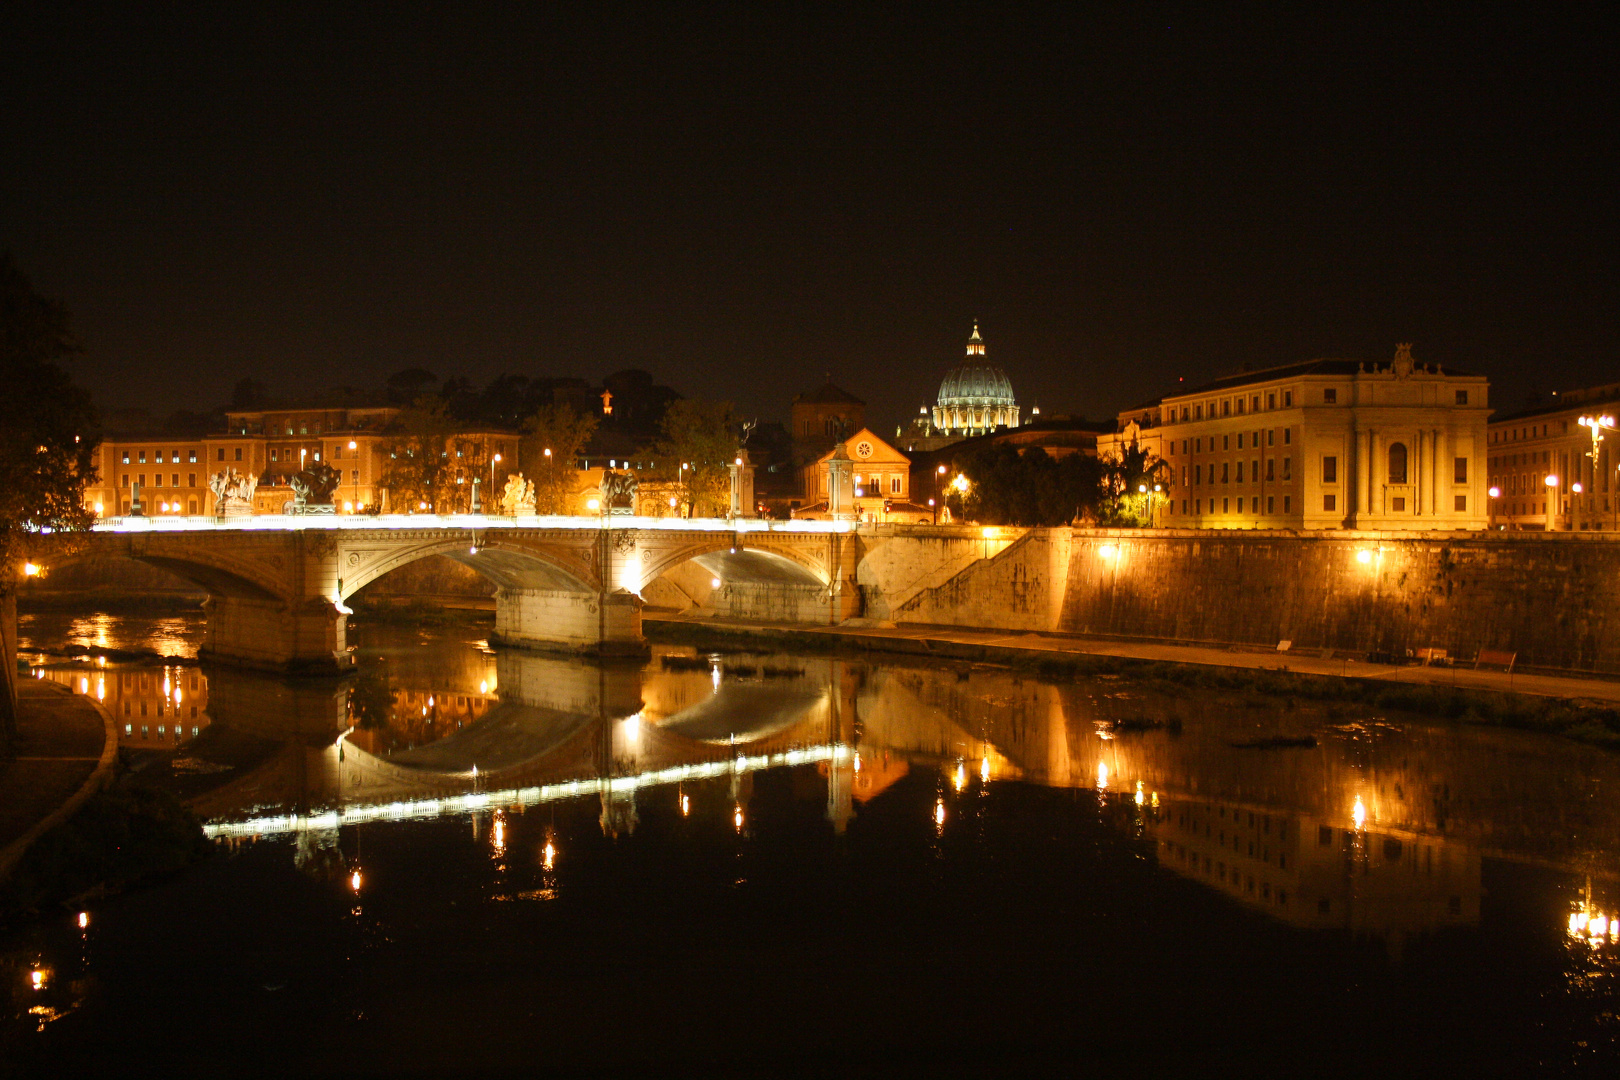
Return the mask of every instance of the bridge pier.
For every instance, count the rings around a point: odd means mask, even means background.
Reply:
[[[490,641],[507,645],[553,651],[583,652],[601,655],[640,655],[649,648],[642,634],[641,598],[623,589],[603,594],[554,589],[503,587],[496,592],[496,627]]]
[[[255,598],[213,594],[204,604],[207,617],[205,642],[198,655],[217,662],[260,669],[309,674],[336,673],[350,666],[346,640],[346,613],[325,597],[312,597],[292,602],[277,598]]]

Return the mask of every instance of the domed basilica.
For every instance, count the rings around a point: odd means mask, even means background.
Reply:
[[[1002,369],[988,361],[983,340],[975,323],[967,347],[965,359],[949,371],[940,385],[937,402],[932,411],[932,427],[938,435],[968,437],[1019,426],[1019,410],[1010,381]]]

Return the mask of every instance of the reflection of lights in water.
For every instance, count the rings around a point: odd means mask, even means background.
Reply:
[[[493,818],[491,834],[491,843],[495,855],[499,856],[504,855],[506,848],[505,823],[503,814],[497,813]]]
[[[34,969],[31,973],[30,977],[32,986],[36,991],[43,989],[46,978],[45,971],[38,969]]]
[[[1155,791],[1150,796],[1150,806],[1154,808],[1159,808],[1159,797]]]
[[[82,929],[87,928],[89,921],[89,917],[88,912],[82,911],[78,914],[77,920],[78,926]]]
[[[362,874],[357,868],[350,876],[349,883],[352,891],[356,893],[360,891],[362,884]]]
[[[487,694],[489,690],[489,685],[487,680],[481,680],[479,687],[480,694]]]
[[[981,758],[980,769],[980,778],[982,783],[988,783],[992,777],[990,759],[986,756]]]
[[[1106,789],[1109,783],[1109,770],[1106,762],[1099,762],[1097,773],[1097,786],[1099,790]]]
[[[690,810],[690,797],[683,792],[679,797],[680,811],[683,816],[689,816]]]
[[[933,818],[936,826],[943,826],[946,816],[946,810],[943,798],[937,798],[934,809]]]
[[[1605,938],[1612,943],[1620,939],[1620,918],[1609,918],[1603,912],[1589,913],[1583,909],[1572,913],[1569,917],[1568,928],[1570,935],[1579,940],[1584,940],[1595,946],[1604,943]]]
[[[856,775],[860,773],[862,766],[862,760],[860,755],[858,752],[854,755],[853,762],[853,771]]]
[[[88,694],[89,682],[87,677],[81,677],[79,689],[79,693],[84,694]]]
[[[435,700],[434,696],[430,695],[427,700],[427,707],[432,708],[435,704]]]
[[[735,829],[740,832],[743,826],[744,820],[744,813],[740,803],[734,807],[733,820]]]
[[[956,766],[953,778],[953,783],[956,790],[961,791],[965,787],[966,781],[966,776],[965,765],[959,761]]]
[[[104,701],[106,694],[105,681],[104,677],[98,677],[96,695],[98,699]]]
[[[173,698],[177,705],[183,702],[183,692],[177,688],[174,692]]]
[[[1367,812],[1361,797],[1357,795],[1352,812],[1352,817],[1355,829],[1360,830],[1364,828],[1367,817]]]
[[[553,842],[548,838],[542,850],[542,866],[544,870],[553,870],[557,853],[557,850]]]
[[[1139,807],[1143,806],[1146,800],[1143,781],[1136,781],[1134,797],[1135,804]]]
[[[711,680],[713,688],[717,691],[720,687],[722,675],[720,664],[716,663],[711,667]]]
[[[632,742],[638,741],[641,730],[641,715],[639,712],[624,719],[623,724],[623,729],[626,740]]]

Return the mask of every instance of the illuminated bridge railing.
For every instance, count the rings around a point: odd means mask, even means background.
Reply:
[[[335,530],[426,530],[567,529],[581,531],[608,529],[731,532],[770,532],[808,534],[851,531],[850,522],[755,519],[732,520],[715,518],[692,519],[627,516],[505,516],[474,514],[437,515],[419,514],[256,515],[236,517],[162,515],[102,518],[92,529],[106,533],[156,533]]]
[[[281,835],[380,821],[418,820],[478,811],[488,808],[523,807],[600,794],[622,794],[646,788],[696,780],[745,774],[765,769],[831,761],[841,762],[853,755],[853,747],[840,743],[760,755],[740,755],[731,759],[674,766],[633,775],[577,780],[538,786],[474,792],[460,795],[345,806],[315,814],[256,817],[239,821],[216,820],[203,825],[208,838],[248,838]]]

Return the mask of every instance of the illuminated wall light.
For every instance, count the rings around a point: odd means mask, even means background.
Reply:
[[[1359,549],[1356,554],[1357,561],[1363,564],[1367,564],[1371,562],[1372,558],[1372,552],[1367,549]]]
[[[722,584],[721,579],[716,577],[711,579],[711,588],[716,589],[720,588]]]

